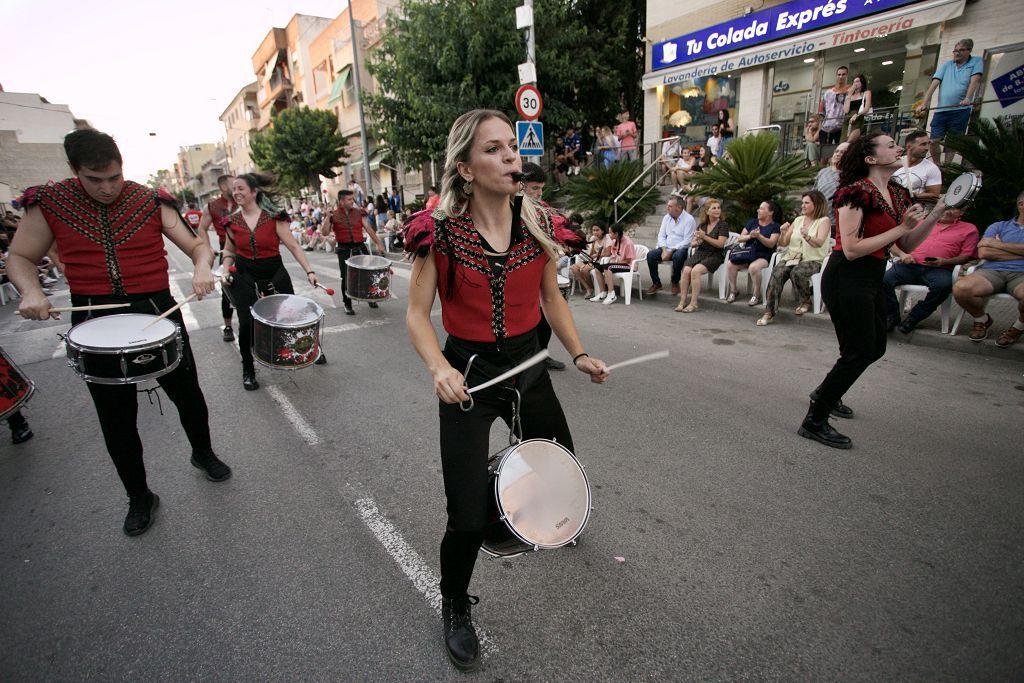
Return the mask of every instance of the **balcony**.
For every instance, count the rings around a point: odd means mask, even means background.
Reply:
[[[280,71],[275,71],[274,75],[268,81],[257,93],[257,100],[260,107],[264,109],[268,102],[272,102],[283,96],[287,97],[292,92],[293,88],[291,80],[283,75]]]

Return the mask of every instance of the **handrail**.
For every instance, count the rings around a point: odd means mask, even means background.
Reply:
[[[657,178],[655,183],[651,185],[647,191],[631,206],[625,211],[620,219],[617,214],[617,205],[614,206],[615,214],[615,224],[617,224],[623,219],[643,200],[660,185],[661,180],[662,180],[671,173],[671,171],[667,171]]]
[[[664,160],[664,154],[659,154],[653,161],[649,163],[617,197],[613,201],[613,215],[615,224],[619,222],[618,211],[618,204],[622,197],[631,190],[634,185],[656,165]],[[667,141],[675,139],[680,139],[680,136],[672,136],[651,144],[662,144]],[[639,200],[622,216],[624,217],[641,201]],[[648,190],[641,199],[646,197],[651,192]],[[656,183],[651,187],[657,187]]]
[[[781,135],[782,126],[779,124],[771,124],[767,125],[747,128],[743,133],[744,136],[750,133],[758,131],[765,130],[773,129]]]

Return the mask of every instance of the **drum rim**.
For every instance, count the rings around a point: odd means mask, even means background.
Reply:
[[[107,318],[112,318],[130,316],[140,316],[154,319],[158,317],[150,314],[130,313],[128,314],[118,314],[91,318],[71,327],[64,337],[65,344],[68,348],[93,353],[109,355],[116,355],[128,351],[144,351],[162,347],[181,336],[181,326],[177,323],[166,318],[160,319],[174,326],[173,332],[157,340],[150,341],[143,344],[131,345],[116,347],[98,347],[74,341],[72,337],[74,331],[84,325]]]
[[[558,549],[571,543],[581,535],[588,524],[593,503],[591,486],[584,467],[575,454],[555,440],[539,438],[533,438],[520,441],[507,447],[498,453],[499,458],[494,471],[494,481],[493,486],[495,501],[498,508],[499,516],[514,536],[527,545],[530,549],[507,556],[517,555],[537,549]],[[585,514],[579,528],[572,536],[562,543],[556,545],[548,544],[541,544],[525,539],[508,519],[499,494],[498,487],[502,467],[509,455],[517,448],[532,442],[542,442],[555,445],[565,453],[574,461],[583,477],[587,494],[587,501]]]
[[[373,271],[382,270],[390,270],[393,266],[392,261],[388,258],[381,256],[369,254],[357,254],[359,255],[350,256],[345,262],[346,266],[352,268],[359,270]],[[358,258],[366,258],[379,259],[385,262],[388,265],[370,266],[364,266],[356,264],[350,264],[350,261]]]
[[[944,201],[949,208],[960,208],[971,202],[983,186],[982,176],[971,172],[964,172],[951,182],[946,192],[942,196]],[[954,199],[949,196],[955,186],[961,183],[962,179],[965,185],[969,184],[961,197]]]
[[[0,420],[6,419],[8,416],[17,411],[32,397],[35,391],[35,383],[19,370],[19,374],[22,374],[28,384],[28,388],[24,396],[17,401],[6,411],[0,414]]]
[[[254,320],[258,320],[262,323],[277,329],[299,329],[320,323],[325,317],[325,311],[317,302],[309,298],[294,294],[273,294],[261,298],[250,307],[250,313]],[[271,321],[263,317],[255,312],[255,305],[260,301],[275,297],[294,297],[307,300],[315,306],[318,313],[314,320],[291,324],[284,324]]]
[[[157,371],[143,375],[133,376],[129,378],[119,378],[99,377],[79,372],[73,365],[72,370],[83,380],[90,383],[106,385],[118,385],[137,384],[151,379],[155,379],[171,372],[177,368],[181,361],[184,352],[180,352],[176,359],[169,365]]]

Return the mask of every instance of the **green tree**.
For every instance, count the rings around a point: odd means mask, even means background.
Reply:
[[[271,127],[252,136],[250,143],[251,158],[258,167],[274,174],[282,187],[293,189],[308,187],[317,192],[320,186],[319,176],[334,178],[338,174],[334,170],[347,156],[345,150],[346,138],[339,133],[337,118],[333,112],[302,107],[285,109],[274,115]]]
[[[172,194],[178,202],[179,207],[185,207],[190,203],[194,203],[197,199],[192,190],[188,188],[184,188],[183,190],[173,192]]]
[[[401,11],[389,14],[387,32],[378,50],[370,58],[368,68],[380,87],[378,94],[366,96],[374,137],[387,143],[401,161],[412,164],[443,158],[447,134],[452,122],[462,113],[473,108],[493,108],[516,118],[513,97],[518,85],[517,66],[526,59],[521,30],[515,29],[515,9],[519,0],[438,0],[434,2],[402,0]],[[544,98],[542,120],[551,139],[567,126],[590,122],[612,124],[624,101],[635,112],[640,108],[639,75],[643,67],[641,33],[643,1],[631,0],[615,5],[608,0],[548,0],[535,6],[538,84]]]

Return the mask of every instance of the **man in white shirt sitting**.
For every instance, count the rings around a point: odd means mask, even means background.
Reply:
[[[915,201],[930,209],[936,204],[942,192],[942,174],[938,166],[929,158],[930,146],[930,140],[927,133],[923,131],[913,131],[906,137],[905,152],[908,164],[898,170],[893,174],[892,179],[904,186],[910,191]]]
[[[656,248],[648,252],[647,260],[653,284],[644,292],[653,295],[662,288],[658,267],[661,262],[672,261],[671,287],[673,295],[679,295],[679,283],[683,267],[696,227],[696,223],[693,217],[683,209],[682,200],[676,197],[668,199],[666,214],[663,218],[660,228]]]

